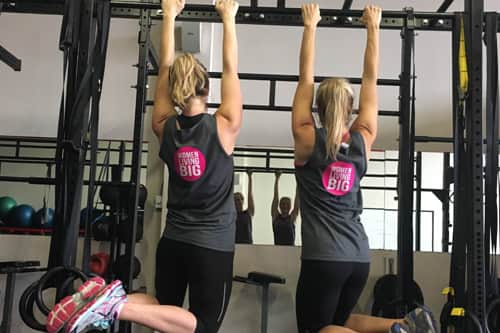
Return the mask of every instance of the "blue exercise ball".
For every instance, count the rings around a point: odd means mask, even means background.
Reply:
[[[35,228],[50,228],[54,227],[54,210],[50,208],[43,208],[39,210],[38,210],[33,217],[32,223]]]
[[[24,204],[22,204],[15,207],[11,210],[7,216],[5,221],[8,226],[19,227],[32,227],[32,219],[35,212],[32,206]]]
[[[90,211],[91,211],[90,218],[91,224],[98,220],[99,219],[104,215],[104,212],[103,211],[99,209],[91,208]],[[88,209],[89,208],[85,208],[81,210],[80,217],[80,227],[83,228],[84,228],[85,224],[85,220]]]

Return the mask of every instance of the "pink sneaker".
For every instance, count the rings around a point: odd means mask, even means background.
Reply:
[[[127,300],[127,296],[120,280],[115,280],[103,289],[91,300],[82,308],[76,312],[68,322],[65,328],[65,333],[75,333],[86,332],[90,329],[97,329],[104,330],[109,328],[116,318],[122,306]]]
[[[47,321],[46,328],[48,333],[55,333],[60,331],[71,317],[91,299],[95,297],[106,285],[104,280],[99,277],[93,277],[81,285],[78,289],[76,293],[71,296],[64,297],[58,304],[57,303],[47,317]]]

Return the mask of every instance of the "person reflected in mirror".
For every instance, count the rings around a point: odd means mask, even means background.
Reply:
[[[291,206],[291,199],[288,197],[279,197],[279,181],[281,176],[281,172],[276,172],[275,174],[274,193],[271,210],[272,223],[275,245],[280,245],[295,246],[295,225],[299,212],[299,200],[298,191],[296,191],[293,210]]]
[[[253,218],[255,210],[254,207],[252,176],[252,171],[248,169],[247,173],[248,177],[248,188],[247,197],[248,203],[246,211],[243,209],[245,200],[244,195],[240,192],[236,192],[234,195],[234,199],[237,213],[236,226],[236,233],[235,242],[238,244],[253,244],[252,218]]]

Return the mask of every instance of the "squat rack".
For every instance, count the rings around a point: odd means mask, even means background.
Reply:
[[[418,12],[408,9],[404,11],[385,11],[380,29],[397,29],[402,31],[402,69],[400,79],[400,96],[399,117],[400,131],[399,202],[398,206],[399,242],[398,268],[400,279],[399,290],[403,303],[407,305],[411,301],[405,291],[413,275],[413,243],[412,230],[414,147],[415,139],[413,99],[411,88],[411,62],[413,51],[415,30],[444,31],[456,31],[457,18],[454,14],[427,12]],[[468,125],[464,129],[468,141],[467,158],[461,159],[457,165],[464,165],[467,177],[461,178],[474,197],[467,209],[472,215],[468,219],[473,221],[468,264],[477,275],[469,275],[469,308],[484,324],[484,251],[482,205],[482,165],[479,161],[482,152],[481,113],[482,88],[481,75],[481,38],[483,18],[483,0],[464,0],[467,31],[470,77],[470,93],[466,120]],[[160,8],[160,3],[119,1],[113,0],[111,4],[111,15],[115,17],[140,19],[139,45],[140,49],[139,55],[134,133],[134,142],[142,142],[144,113],[146,104],[147,78],[151,67],[157,67],[154,50],[151,46],[149,32],[153,20],[162,18],[157,12]],[[251,0],[251,6],[241,7],[236,20],[238,24],[298,26],[303,25],[299,8],[287,8],[285,0],[277,0],[277,7],[258,7],[258,0]],[[362,24],[359,20],[363,12],[358,10],[348,10],[353,2],[346,0],[342,9],[322,9],[322,20],[318,26],[323,27],[362,28]],[[14,0],[4,4],[4,12],[50,14],[63,14],[63,1]],[[177,21],[221,22],[211,5],[187,5],[185,9],[178,17]],[[134,254],[135,242],[131,241],[125,249],[130,261]],[[140,174],[140,165],[136,163],[137,168],[131,178],[131,183],[138,185],[137,178]],[[133,153],[137,162],[140,155],[141,146],[134,145]],[[446,10],[452,1],[446,0],[440,7],[440,11]],[[272,87],[277,78],[268,76],[272,92]],[[270,103],[267,107],[272,107],[274,99],[270,97]],[[131,204],[131,211],[136,210],[138,206]],[[131,234],[130,239],[135,239],[135,229]],[[130,286],[131,278],[124,284]],[[467,165],[465,161],[471,161],[472,165]],[[466,196],[465,186],[462,192]],[[133,218],[136,222],[136,211]]]

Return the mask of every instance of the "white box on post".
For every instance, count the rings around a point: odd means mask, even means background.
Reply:
[[[199,53],[201,48],[201,22],[183,22],[181,28],[181,48],[183,52],[195,53]]]

